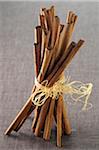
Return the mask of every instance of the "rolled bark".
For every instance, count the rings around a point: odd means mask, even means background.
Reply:
[[[62,96],[59,96],[59,99],[57,101],[57,115],[56,113],[57,117],[57,146],[60,147],[62,146],[62,108],[63,110],[62,105],[62,98],[63,100]]]
[[[51,99],[48,113],[46,117],[44,129],[43,137],[45,140],[49,140],[50,138],[51,130],[53,121],[54,111],[55,103],[55,99]]]

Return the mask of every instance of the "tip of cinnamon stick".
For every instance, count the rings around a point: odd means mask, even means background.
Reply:
[[[52,5],[50,9],[55,9],[54,5]]]
[[[70,11],[69,10],[68,15],[66,21],[68,24],[76,22],[77,18],[77,16],[74,12]]]
[[[79,48],[80,47],[81,47],[85,41],[81,39],[80,39],[77,44]]]
[[[75,46],[76,44],[73,40],[70,45]]]
[[[34,28],[38,29],[42,27],[41,26],[39,25]]]
[[[74,22],[76,22],[78,17],[79,16],[75,15]]]

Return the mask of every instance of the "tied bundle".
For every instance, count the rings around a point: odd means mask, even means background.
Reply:
[[[54,6],[53,6],[49,9],[43,8],[40,13],[39,17],[39,21],[40,23],[35,29],[35,40],[34,47],[33,51],[35,59],[35,70],[36,74],[35,81],[35,85],[33,86],[32,93],[27,101],[16,117],[10,125],[5,132],[8,136],[11,132],[13,130],[17,132],[21,127],[25,121],[28,117],[33,111],[34,110],[35,112],[32,125],[32,129],[35,136],[41,136],[42,134],[44,140],[50,140],[52,126],[53,124],[54,119],[55,120],[57,131],[57,146],[61,147],[62,145],[62,135],[66,134],[70,135],[72,131],[67,113],[67,108],[64,102],[63,98],[63,94],[69,94],[74,101],[79,101],[84,103],[83,110],[87,110],[86,109],[88,103],[88,99],[91,93],[92,87],[92,83],[84,84],[78,81],[74,81],[70,82],[70,81],[67,77],[65,80],[64,72],[65,68],[67,68],[69,64],[84,42],[84,40],[80,39],[77,43],[73,41],[71,41],[72,34],[77,20],[77,16],[74,12],[70,11],[67,16],[65,24],[61,24],[60,19],[57,15],[56,17]],[[82,101],[82,98],[85,98],[85,101]],[[76,99],[75,97],[76,94]]]
[[[73,40],[71,43],[71,37],[74,30],[75,24],[77,20],[77,15],[74,13],[70,11],[67,16],[66,22],[65,25],[61,24],[60,19],[55,13],[54,7],[53,6],[49,9],[43,8],[40,13],[40,25],[35,28],[35,45],[34,43],[35,49],[34,48],[35,54],[35,67],[36,72],[35,85],[32,92],[31,98],[33,103],[36,105],[35,114],[32,126],[33,131],[36,136],[40,136],[41,134],[42,128],[43,130],[43,137],[46,141],[50,139],[51,130],[53,121],[53,119],[55,119],[57,128],[57,146],[61,146],[61,139],[62,133],[71,134],[71,129],[69,120],[67,116],[66,107],[63,100],[63,93],[70,94],[73,100],[73,94],[78,94],[78,98],[76,98],[76,102],[78,100],[80,101],[82,97],[86,96],[85,100],[83,110],[86,109],[88,98],[91,92],[92,86],[92,84],[80,84],[80,86],[74,86],[77,82],[65,83],[64,74],[64,70],[68,65],[77,52],[83,44],[85,40],[79,40],[76,44]]]

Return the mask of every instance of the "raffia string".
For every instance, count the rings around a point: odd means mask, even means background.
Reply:
[[[60,76],[62,77],[56,82],[55,83],[52,87],[48,87],[47,84],[48,86],[48,81],[44,81],[40,84],[35,77],[35,84],[37,88],[35,92],[31,95],[32,100],[35,105],[39,106],[43,105],[48,98],[49,97],[51,97],[53,101],[53,99],[58,99],[59,95],[68,94],[70,95],[72,100],[76,102],[82,102],[84,104],[82,108],[82,110],[86,110],[89,104],[90,108],[92,107],[92,104],[88,102],[89,97],[92,91],[93,84],[91,83],[89,83],[85,84],[79,81],[74,81],[70,82],[70,78],[68,77],[67,76],[66,80],[64,76]]]

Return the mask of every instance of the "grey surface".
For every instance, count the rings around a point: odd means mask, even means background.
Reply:
[[[52,3],[43,2],[32,3],[34,2],[0,2],[0,150],[13,150],[52,149],[58,149],[55,145],[56,142],[55,137],[55,131],[53,128],[53,135],[50,142],[46,142],[42,139],[34,137],[31,130],[32,118],[33,115],[29,117],[17,134],[14,131],[10,137],[4,135],[5,130],[11,122],[30,95],[34,80],[34,70],[32,53],[33,41],[33,32],[34,28],[37,24],[37,19],[39,12],[40,7],[46,7],[52,5]],[[69,67],[66,74],[70,73],[72,80],[79,80],[85,82],[92,82],[94,85],[93,91],[90,100],[93,104],[93,108],[86,112],[80,112],[80,104],[74,105],[68,105],[69,116],[73,130],[73,134],[69,137],[67,136],[63,137],[63,143],[64,147],[61,149],[82,150],[99,150],[99,76],[99,14],[99,3],[93,2],[85,2],[81,3],[77,2],[62,2],[60,3],[56,2],[55,4],[57,11],[57,13],[60,17],[62,22],[65,23],[66,14],[68,10],[72,10],[76,12],[79,17],[73,37],[76,42],[79,38],[83,38],[86,42],[84,46],[76,56]]]

